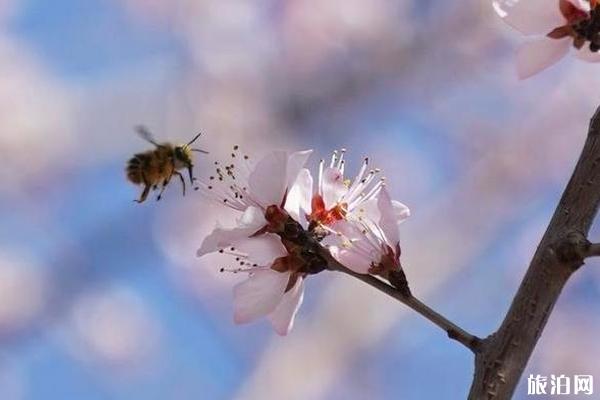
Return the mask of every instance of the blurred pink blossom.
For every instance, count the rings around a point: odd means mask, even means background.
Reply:
[[[495,0],[493,4],[495,11],[508,24],[526,36],[546,36],[529,41],[522,45],[517,54],[517,71],[520,79],[524,79],[532,76],[554,64],[567,54],[570,47],[576,48],[576,57],[589,62],[600,62],[600,29],[597,25],[600,18],[600,9],[596,9],[594,0],[590,3],[584,0],[555,0],[551,2],[547,0]]]
[[[132,367],[143,365],[143,361],[148,359],[157,349],[160,333],[159,323],[142,297],[129,288],[122,285],[93,293],[86,293],[75,303],[68,326],[68,344],[78,357],[109,368],[122,367],[118,372],[133,372]]]

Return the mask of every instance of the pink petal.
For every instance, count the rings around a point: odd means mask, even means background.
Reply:
[[[313,189],[313,179],[308,169],[303,168],[300,171],[295,182],[292,186],[288,193],[285,208],[296,221],[302,222],[301,214],[305,215],[311,211],[311,201]]]
[[[304,291],[304,284],[302,278],[298,278],[293,288],[284,294],[282,300],[273,312],[269,315],[269,319],[274,329],[279,335],[284,336],[288,334],[293,327],[295,317],[303,301]]]
[[[528,42],[522,45],[517,54],[517,71],[520,79],[525,79],[533,75],[554,64],[558,61],[567,53],[570,46],[571,38],[557,39],[543,38]]]
[[[283,199],[287,183],[287,166],[288,156],[285,151],[273,151],[260,160],[248,178],[249,188],[253,198],[257,200],[261,206],[266,207],[273,205],[279,205]]]
[[[411,215],[410,211],[408,207],[402,203],[395,200],[392,200],[393,211],[395,215],[396,221],[399,224],[403,222]]]
[[[379,225],[386,237],[388,243],[392,249],[395,249],[397,244],[399,243],[399,231],[398,227],[397,216],[390,197],[385,187],[383,187],[378,197],[378,206],[381,216],[379,221]]]
[[[216,227],[203,241],[196,254],[200,257],[206,254],[214,252],[226,247],[233,245],[249,237],[267,224],[262,211],[255,207],[249,207],[244,213],[238,222],[238,227],[230,229]]]
[[[285,187],[289,190],[295,182],[297,178],[299,173],[304,166],[308,158],[311,154],[313,150],[305,150],[291,153],[288,157],[286,175],[287,173],[286,183]]]
[[[493,6],[497,14],[508,24],[525,35],[544,35],[549,33],[556,28],[565,25],[566,21],[559,8],[559,0],[494,0]]]
[[[594,63],[600,62],[600,52],[594,52],[590,51],[588,46],[587,45],[575,52],[575,56],[580,59],[587,62]]]
[[[323,198],[326,208],[329,209],[334,206],[339,200],[349,189],[344,185],[344,181],[342,173],[336,168],[326,168],[323,173]]]
[[[275,259],[289,254],[281,242],[281,239],[276,234],[268,233],[253,237],[245,238],[232,244],[237,252],[248,254],[250,262],[263,266],[270,266]]]
[[[258,270],[254,273],[246,280],[236,285],[233,290],[234,300],[234,322],[238,324],[247,323],[273,312],[282,299],[286,287],[290,277],[290,273],[281,273],[269,269],[267,270]]]

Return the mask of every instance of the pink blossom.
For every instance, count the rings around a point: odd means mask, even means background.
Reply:
[[[309,171],[302,168],[309,152],[291,153],[275,152],[258,162],[254,168],[248,168],[248,184],[241,183],[245,179],[234,164],[217,167],[216,174],[205,187],[210,196],[221,196],[219,202],[241,213],[233,228],[216,227],[203,241],[197,253],[198,257],[218,251],[236,264],[220,270],[248,274],[248,278],[234,287],[234,322],[247,323],[266,316],[278,334],[286,335],[293,326],[295,316],[302,302],[305,276],[323,271],[326,261],[313,246],[319,246],[317,240],[326,239],[323,243],[329,247],[333,256],[346,266],[360,273],[374,273],[386,277],[392,271],[400,271],[398,224],[409,216],[409,209],[402,204],[391,200],[381,179],[376,179],[379,170],[367,171],[368,159],[364,162],[354,181],[344,180],[344,151],[334,153],[328,168],[321,162],[316,190],[313,194],[313,181]],[[215,190],[217,183],[222,189]]]
[[[386,277],[392,271],[399,271],[401,268],[399,259],[400,255],[399,227],[398,223],[407,218],[407,214],[399,216],[385,187],[381,189],[377,202],[377,219],[363,219],[358,222],[343,220],[336,221],[330,228],[333,234],[329,235],[322,241],[329,249],[331,254],[335,259],[348,268],[358,273],[367,274],[376,274]]]
[[[596,0],[587,1],[583,0],[495,0],[493,4],[495,11],[508,24],[526,36],[539,36],[523,44],[517,53],[517,71],[520,79],[525,79],[554,64],[567,54],[569,48],[574,48],[576,57],[589,62],[600,62],[600,8],[596,8]]]
[[[381,171],[377,169],[369,169],[369,159],[365,158],[358,173],[353,179],[349,179],[344,176],[345,170],[345,149],[334,152],[327,167],[323,159],[319,164],[319,168],[316,188],[313,188],[313,178],[308,170],[303,169],[299,175],[297,181],[292,190],[297,198],[298,207],[310,223],[310,229],[331,225],[340,220],[360,221],[364,218],[374,220],[378,217],[377,202],[377,197],[384,185],[385,178],[379,176]],[[393,201],[393,206],[400,218],[404,219],[410,215],[409,209],[401,203]]]

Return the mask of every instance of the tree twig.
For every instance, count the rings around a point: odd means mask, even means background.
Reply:
[[[591,257],[600,256],[600,243],[591,243],[588,248],[585,255],[585,258]]]
[[[359,274],[347,268],[339,263],[329,256],[327,256],[329,266],[331,270],[339,271],[356,278],[362,281],[404,304],[445,331],[449,338],[457,341],[475,353],[478,351],[481,339],[467,332],[422,302],[413,295],[399,290],[393,286],[372,275]]]
[[[534,255],[528,270],[498,331],[487,338],[481,344],[480,351],[476,354],[474,378],[469,396],[473,400],[503,400],[511,398],[521,376],[563,288],[572,274],[582,265],[585,257],[598,254],[598,245],[590,245],[586,237],[600,204],[600,107],[591,120],[586,142],[574,171],[544,235]],[[593,252],[586,255],[586,250]]]

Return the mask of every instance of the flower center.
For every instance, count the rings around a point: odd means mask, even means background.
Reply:
[[[337,221],[342,220],[346,217],[348,204],[344,203],[338,203],[329,209],[326,209],[322,195],[315,195],[311,202],[311,215],[308,217],[311,224],[317,224],[330,225]]]

